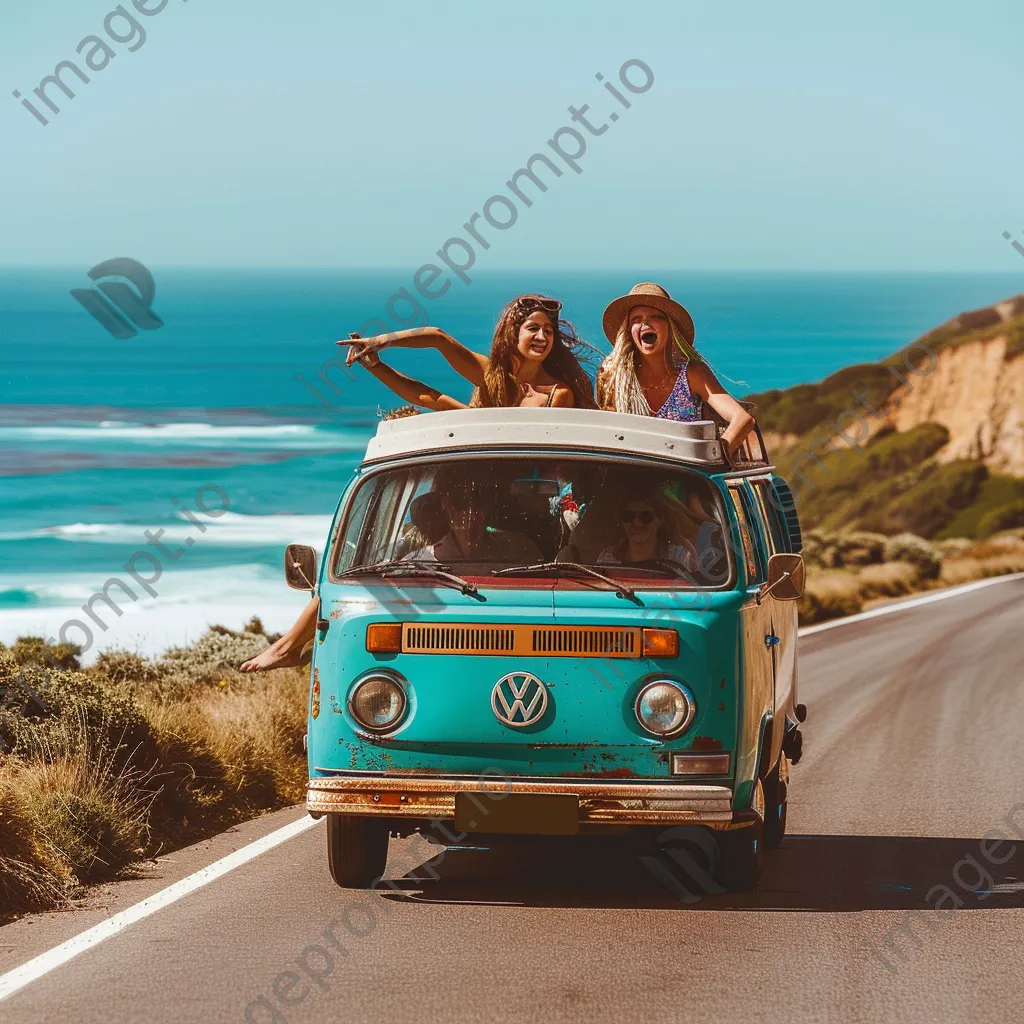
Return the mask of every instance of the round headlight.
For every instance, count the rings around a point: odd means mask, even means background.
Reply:
[[[638,720],[642,727],[653,734],[665,737],[674,735],[683,731],[689,726],[696,712],[696,706],[692,694],[680,684],[664,680],[650,682],[643,687],[637,697],[635,704],[635,712]]]
[[[368,730],[381,732],[390,730],[396,727],[404,717],[407,706],[407,698],[404,688],[391,676],[378,675],[369,677],[358,684],[349,698],[349,709],[356,721]]]

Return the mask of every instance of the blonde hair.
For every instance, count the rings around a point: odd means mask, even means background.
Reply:
[[[642,357],[632,339],[629,327],[629,311],[617,331],[613,351],[604,361],[598,376],[598,404],[601,409],[647,416],[654,414],[643,393],[637,373]],[[691,343],[687,341],[672,318],[668,317],[671,339],[666,353],[670,367],[677,371],[687,362],[704,362]]]

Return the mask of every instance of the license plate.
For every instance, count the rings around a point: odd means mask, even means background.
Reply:
[[[457,792],[455,796],[455,826],[459,832],[559,835],[571,835],[579,832],[579,797],[573,794],[485,793]]]

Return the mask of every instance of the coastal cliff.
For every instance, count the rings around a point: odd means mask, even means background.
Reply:
[[[990,306],[966,312],[909,343],[904,350],[880,362],[846,367],[821,382],[751,395],[772,461],[799,486],[801,514],[807,526],[833,530],[870,530],[888,534],[909,531],[928,538],[985,537],[999,530],[1024,526],[1024,294]]]

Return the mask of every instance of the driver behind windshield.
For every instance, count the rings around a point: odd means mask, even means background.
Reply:
[[[527,562],[541,560],[541,554],[535,543],[521,533],[496,529],[488,525],[493,510],[498,503],[499,489],[496,483],[449,473],[437,473],[431,493],[422,497],[429,499],[432,522],[430,530],[421,530],[425,538],[440,537],[436,541],[427,543],[403,557],[408,560],[450,563],[483,562]]]
[[[622,536],[618,542],[603,550],[598,557],[597,565],[613,565],[649,562],[667,562],[671,568],[694,572],[698,569],[696,554],[692,546],[686,541],[676,542],[672,535],[672,518],[667,515],[663,500],[653,492],[621,499],[617,511],[617,519]]]

